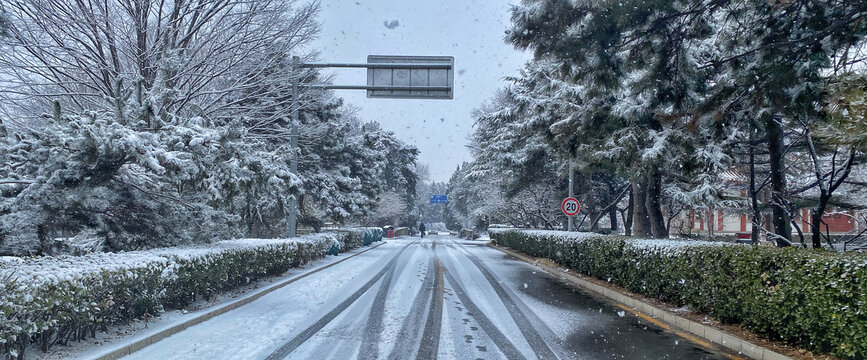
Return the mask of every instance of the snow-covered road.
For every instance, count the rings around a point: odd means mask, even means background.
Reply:
[[[688,342],[616,307],[574,290],[528,264],[514,260],[479,241],[467,241],[446,236],[398,239],[275,291],[249,304],[189,328],[130,355],[127,359],[375,359],[498,359],[551,358],[574,359],[619,358],[676,359],[725,358],[724,354]]]

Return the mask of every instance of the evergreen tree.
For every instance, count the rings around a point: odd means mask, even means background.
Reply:
[[[666,236],[660,204],[664,192],[695,205],[720,199],[715,176],[732,161],[722,146],[740,141],[754,128],[762,128],[767,137],[776,238],[781,246],[789,244],[791,219],[783,158],[785,152],[784,121],[794,118],[821,119],[814,106],[821,101],[821,70],[829,68],[831,56],[861,37],[865,26],[857,21],[865,11],[863,3],[839,1],[748,2],[676,0],[642,1],[589,1],[527,0],[513,8],[512,26],[506,39],[520,48],[534,49],[535,58],[561,64],[555,78],[582,86],[582,115],[573,116],[579,126],[593,124],[607,154],[619,156],[631,176],[636,235]],[[668,177],[664,183],[678,186],[662,189],[663,175]]]

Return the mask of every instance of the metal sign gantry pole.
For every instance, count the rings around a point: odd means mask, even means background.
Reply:
[[[368,57],[368,63],[301,63],[299,56],[293,56],[291,70],[297,74],[292,83],[291,125],[290,146],[294,153],[290,160],[290,171],[296,176],[300,151],[298,146],[299,126],[298,112],[301,105],[298,99],[300,84],[300,68],[368,68],[368,85],[306,84],[302,87],[331,90],[366,90],[369,98],[429,99],[453,99],[454,90],[454,58],[439,56],[373,56]],[[294,195],[289,201],[289,217],[287,224],[289,237],[297,237],[297,224],[298,200]],[[413,73],[417,74],[413,81]],[[377,84],[384,82],[385,86]]]
[[[298,56],[293,56],[292,61],[292,69],[296,74],[292,84],[292,95],[290,135],[290,147],[294,153],[290,158],[290,169],[291,173],[297,176],[298,157],[300,156],[300,150],[298,146],[299,125],[298,114],[298,108],[300,104],[298,100],[300,73],[295,71],[297,66],[300,62]],[[289,217],[287,221],[288,233],[288,237],[297,237],[297,216],[298,206],[297,195],[291,197],[289,205]]]

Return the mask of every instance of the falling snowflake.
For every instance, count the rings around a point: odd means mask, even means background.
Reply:
[[[389,20],[384,21],[384,26],[389,29],[393,29],[399,26],[399,21],[395,19],[396,20],[387,21]]]

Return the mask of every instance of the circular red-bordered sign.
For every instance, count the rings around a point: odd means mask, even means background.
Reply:
[[[567,197],[569,198],[564,199],[561,205],[561,209],[565,215],[569,216],[573,216],[578,214],[580,210],[580,204],[577,199],[571,197]]]

